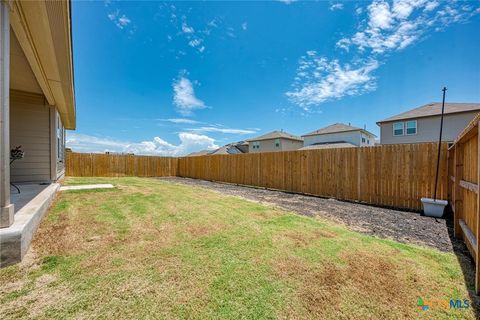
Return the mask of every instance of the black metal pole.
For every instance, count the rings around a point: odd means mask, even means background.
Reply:
[[[439,169],[441,150],[442,135],[443,127],[444,111],[445,101],[445,97],[447,89],[445,86],[442,90],[443,92],[442,108],[441,115],[440,132],[438,146],[438,153],[437,157],[436,174],[435,180],[434,195],[434,201],[436,200],[437,192],[438,177],[439,173]]]

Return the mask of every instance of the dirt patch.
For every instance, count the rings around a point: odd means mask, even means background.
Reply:
[[[405,286],[403,271],[396,268],[395,264],[384,257],[379,257],[367,252],[341,254],[346,263],[345,265],[339,265],[328,262],[321,265],[309,265],[297,257],[289,257],[275,263],[274,268],[278,276],[288,281],[294,281],[293,285],[297,301],[299,301],[308,315],[307,318],[330,319],[340,318],[355,319],[355,310],[350,314],[347,307],[342,312],[340,306],[351,301],[361,305],[363,299],[366,309],[374,307],[378,305],[382,306],[375,314],[388,314],[390,305],[403,306],[395,310],[395,314],[407,318],[412,317],[411,311],[416,309],[409,303],[417,292],[412,286]],[[292,313],[288,309],[281,312]]]
[[[190,225],[186,227],[187,232],[188,232],[194,237],[200,237],[214,233],[218,232],[225,229],[227,227],[224,225],[216,224],[212,224],[210,225]]]
[[[161,179],[167,181],[206,188],[229,195],[237,196],[262,203],[279,207],[302,215],[325,218],[342,224],[352,230],[377,237],[392,239],[404,243],[411,243],[433,247],[446,252],[453,252],[453,245],[463,247],[460,242],[452,244],[449,234],[450,228],[445,219],[437,219],[423,216],[418,213],[375,207],[361,204],[290,193],[207,181],[187,178],[172,177]]]

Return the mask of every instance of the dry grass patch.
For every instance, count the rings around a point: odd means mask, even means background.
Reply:
[[[422,316],[415,304],[419,296],[426,298],[468,298],[468,293],[459,264],[454,256],[430,249],[400,244],[357,234],[337,225],[292,214],[276,208],[198,188],[173,184],[153,179],[127,178],[69,178],[66,183],[113,183],[117,188],[106,191],[70,191],[61,193],[35,236],[28,262],[0,270],[0,318],[41,318],[48,319],[82,318],[245,319],[410,319]],[[475,319],[474,312],[470,309],[458,311],[430,311],[429,316],[446,319],[459,316],[466,319]]]

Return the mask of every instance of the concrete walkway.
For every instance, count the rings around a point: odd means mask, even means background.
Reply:
[[[75,190],[79,190],[98,189],[106,189],[113,188],[115,187],[111,184],[94,184],[90,185],[80,185],[64,186],[60,187],[60,191]]]

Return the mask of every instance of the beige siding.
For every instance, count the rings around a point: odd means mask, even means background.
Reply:
[[[253,148],[254,141],[249,142],[249,153],[270,152],[284,151],[288,151],[297,150],[303,147],[303,141],[298,141],[287,139],[280,139],[280,146],[276,148],[275,141],[277,139],[271,139],[269,140],[262,140],[258,141],[260,148]]]
[[[393,136],[393,123],[403,121],[397,121],[380,124],[380,140],[381,144],[415,143],[428,142],[433,142],[438,141],[440,126],[440,116],[432,116],[434,117],[428,117],[408,120],[417,120],[417,134],[415,135]],[[464,112],[466,113],[448,114],[444,116],[444,124],[442,136],[442,140],[448,142],[453,142],[458,135],[468,124],[475,116],[478,112]]]
[[[44,97],[40,95],[18,93],[12,91],[11,96],[10,121],[10,144],[12,149],[20,144],[25,152],[25,158],[17,161],[11,166],[11,182],[38,181],[49,181],[51,164],[50,159],[50,107],[45,105]]]
[[[368,135],[359,130],[360,131],[353,131],[332,133],[324,134],[309,136],[304,136],[304,146],[312,145],[318,143],[322,143],[344,141],[350,143],[356,146],[373,146],[375,137],[372,135]],[[365,137],[365,143],[362,143],[362,137]]]

